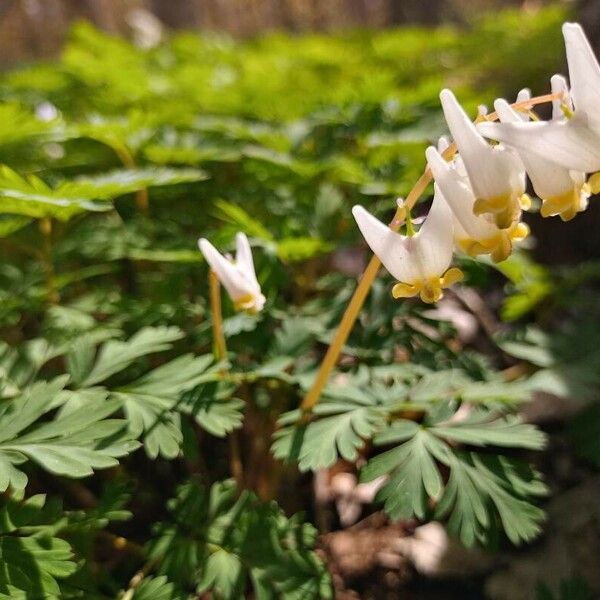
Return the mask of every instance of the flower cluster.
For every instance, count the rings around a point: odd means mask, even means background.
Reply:
[[[539,121],[526,102],[531,99],[528,90],[522,90],[517,97],[517,111],[503,99],[496,100],[494,106],[499,123],[493,123],[482,110],[475,124],[470,120],[450,90],[442,90],[440,97],[443,111],[458,154],[454,154],[445,139],[426,150],[427,163],[435,181],[433,202],[425,222],[416,234],[409,225],[406,236],[398,233],[381,222],[360,206],[354,206],[353,214],[366,241],[385,267],[399,282],[393,288],[394,297],[420,296],[424,302],[432,303],[440,299],[444,289],[462,278],[461,270],[450,267],[455,248],[471,256],[487,254],[496,262],[504,260],[511,254],[513,244],[528,236],[529,229],[521,220],[522,211],[531,207],[531,201],[526,192],[526,174],[542,203],[540,212],[543,217],[558,216],[566,222],[587,208],[589,194],[600,191],[600,112],[596,109],[600,98],[600,68],[582,28],[577,24],[566,23],[563,27],[571,88],[569,92],[566,80],[560,75],[552,76],[553,114],[549,122]],[[397,216],[408,217],[401,203]],[[592,174],[586,182],[586,173]]]

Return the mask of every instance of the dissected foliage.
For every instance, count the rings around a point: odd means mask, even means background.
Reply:
[[[247,484],[266,498],[275,495],[282,470],[300,488],[292,472],[326,470],[341,459],[355,465],[363,481],[382,478],[377,503],[393,518],[439,519],[467,545],[493,542],[504,536],[517,545],[538,535],[544,512],[536,505],[547,489],[527,461],[532,451],[544,448],[544,435],[517,417],[518,408],[537,389],[592,401],[598,390],[595,320],[574,343],[571,329],[552,336],[532,327],[487,345],[485,355],[463,344],[450,320],[413,302],[394,303],[389,296],[390,280],[383,275],[374,285],[333,380],[310,417],[297,411],[355,286],[363,260],[348,208],[359,200],[384,217],[421,173],[423,147],[444,131],[436,94],[449,79],[470,108],[525,85],[545,90],[545,76],[560,64],[559,26],[565,10],[550,8],[528,15],[511,11],[477,23],[470,29],[408,30],[290,38],[279,33],[240,43],[220,36],[174,35],[155,48],[143,50],[84,24],[76,25],[59,62],[26,66],[0,77],[0,331],[0,597],[178,600],[209,592],[214,598],[332,598],[331,579],[316,546],[316,529],[297,514],[289,517],[289,498],[266,502],[231,481],[237,443]],[[214,359],[205,265],[195,243],[201,234],[227,253],[238,230],[249,235],[267,307],[259,316],[235,312],[228,299],[223,300],[227,356]],[[502,315],[509,321],[532,315],[547,301],[568,309],[576,304],[563,293],[598,277],[597,268],[553,274],[523,253],[497,271],[485,263],[466,262],[467,284],[486,294],[502,276],[510,287]],[[581,455],[598,464],[594,407],[590,418],[572,425]],[[520,379],[507,381],[500,369],[517,360],[527,364]]]

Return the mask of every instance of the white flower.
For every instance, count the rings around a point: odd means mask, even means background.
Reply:
[[[584,172],[571,170],[556,164],[547,158],[525,149],[518,149],[519,154],[531,181],[535,192],[542,201],[541,215],[545,217],[559,215],[563,221],[568,221],[575,217],[577,213],[586,210],[590,193]],[[553,120],[562,119],[564,114],[561,105],[569,105],[570,102],[566,80],[558,74],[551,78],[552,94],[561,94],[562,101],[554,101],[553,112]],[[493,103],[501,123],[524,123],[523,113],[517,113],[504,99],[498,99]]]
[[[449,268],[453,253],[453,236],[452,213],[442,198],[434,197],[430,211],[419,231],[412,236],[405,236],[392,230],[359,205],[353,207],[352,211],[356,221],[367,243],[386,268],[399,282],[394,286],[392,293],[395,298],[408,297],[419,295],[424,302],[433,303],[442,297],[443,289],[462,279],[462,272],[456,268]]]
[[[476,215],[473,210],[476,198],[459,155],[451,162],[446,161],[434,147],[429,147],[426,151],[426,157],[431,171],[435,180],[434,188],[436,197],[441,196],[449,205],[454,216],[454,237],[456,245],[464,252],[472,256],[483,254],[490,254],[495,263],[506,259],[512,251],[512,242],[521,240],[529,234],[529,228],[523,223],[513,223],[510,228],[502,229],[498,228],[487,215]]]
[[[526,179],[524,169],[520,160],[514,151],[500,145],[492,146],[480,135],[474,124],[468,117],[450,90],[443,90],[440,95],[442,106],[447,123],[459,151],[476,198],[473,208],[477,215],[490,212],[499,228],[508,229],[520,218],[521,208],[528,207],[528,198],[525,194]]]
[[[564,115],[549,122],[517,123],[486,123],[479,126],[480,131],[487,137],[505,142],[518,149],[538,154],[565,168],[585,172],[595,172],[600,170],[600,67],[581,26],[574,23],[565,23],[563,27],[574,112],[564,105]]]
[[[245,310],[251,312],[258,312],[262,310],[266,301],[256,277],[250,245],[245,234],[240,232],[236,236],[236,256],[234,262],[220,254],[208,240],[201,238],[198,242],[199,247],[207,262],[227,291],[233,302],[236,310]]]

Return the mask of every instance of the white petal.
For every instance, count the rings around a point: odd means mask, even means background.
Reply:
[[[243,232],[238,232],[236,236],[236,265],[244,274],[247,280],[254,285],[257,291],[260,291],[260,287],[256,277],[251,248],[247,237]]]
[[[442,136],[438,139],[437,148],[438,152],[441,154],[446,151],[449,147],[450,145],[450,141],[447,136]]]
[[[528,88],[522,88],[518,93],[516,98],[516,102],[519,103],[524,102],[531,99],[531,90]]]
[[[519,154],[533,185],[534,190],[540,198],[545,199],[563,195],[573,189],[573,180],[568,169],[555,164],[546,158],[526,150],[520,150]],[[503,99],[497,99],[494,106],[502,123],[520,123],[521,119],[515,110]]]
[[[200,249],[210,267],[216,274],[219,280],[225,288],[231,297],[233,301],[235,301],[254,292],[251,285],[234,265],[218,252],[208,240],[201,238],[198,243]]]
[[[572,112],[573,108],[572,101],[570,96],[567,82],[564,76],[556,74],[551,77],[551,90],[552,94],[562,94],[563,98],[552,100],[552,119],[556,120],[564,118],[564,113],[562,109],[562,105],[565,104]]]
[[[387,226],[372,215],[360,205],[355,205],[352,210],[353,215],[362,234],[370,248],[379,258],[384,266],[397,280],[407,283],[412,283],[421,279],[421,274],[407,247],[408,238],[393,231]]]
[[[525,102],[531,99],[531,91],[527,88],[522,88],[518,93],[515,102],[520,103]],[[518,116],[519,120],[524,121],[529,121],[530,118],[528,113],[522,109],[518,111],[513,109],[514,113]]]
[[[600,170],[600,136],[588,128],[576,115],[572,119],[547,122],[517,123],[482,123],[478,125],[479,131],[487,137],[504,142],[516,148],[520,151],[529,151],[545,157],[550,161],[570,169],[579,171],[592,172]]]
[[[417,234],[408,240],[408,244],[413,245],[413,252],[421,273],[426,277],[441,277],[449,267],[452,260],[454,241],[453,219],[452,212],[442,196],[434,195],[432,205],[424,223]]]
[[[591,115],[596,115],[600,98],[600,67],[592,49],[581,26],[575,23],[564,23],[563,28],[571,88],[571,94],[577,111],[583,111]]]
[[[510,105],[506,100],[502,99],[496,99],[494,103],[494,108],[497,114],[500,122],[512,123],[510,122],[519,122],[523,121],[520,114],[514,109]]]
[[[473,123],[461,107],[453,93],[449,89],[444,89],[440,94],[440,98],[445,118],[451,133],[467,167],[467,169],[471,169],[481,165],[482,156],[488,156],[492,149],[479,133]]]
[[[463,236],[478,240],[491,238],[498,232],[497,228],[483,217],[475,215],[473,211],[473,205],[476,200],[467,178],[461,176],[459,172],[451,167],[433,147],[429,147],[426,151],[426,156],[428,163],[436,182],[437,191],[449,205],[456,220],[460,225],[460,229],[467,233]],[[460,231],[454,233],[459,235]]]
[[[450,90],[443,90],[440,95],[446,120],[456,143],[475,193],[478,198],[489,199],[509,195],[513,190],[523,194],[525,186],[524,173],[517,156],[506,148],[498,147],[492,148],[479,132],[475,125],[468,117]],[[481,123],[480,128],[488,123]]]

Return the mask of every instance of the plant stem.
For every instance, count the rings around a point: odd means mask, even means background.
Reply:
[[[39,228],[43,238],[43,249],[41,254],[42,264],[44,270],[46,282],[46,295],[47,299],[50,304],[56,304],[61,300],[55,285],[55,274],[53,261],[52,234],[52,221],[50,217],[44,217],[39,222]]]
[[[378,273],[381,263],[378,257],[374,255],[371,259],[345,311],[337,331],[327,351],[312,385],[302,402],[300,407],[304,414],[309,413],[318,402],[322,392],[339,357],[369,292],[370,288]],[[398,231],[404,221],[403,215],[412,209],[431,181],[432,177],[430,170],[426,169],[417,181],[409,193],[403,206],[398,208],[389,226],[393,231]],[[528,109],[532,106],[549,102],[559,98],[562,94],[548,94],[511,105],[516,109]],[[456,146],[452,143],[442,155],[449,160],[456,152]],[[495,112],[484,117],[488,122],[499,118]]]
[[[115,152],[125,167],[132,169],[136,167],[135,159],[129,149],[124,144],[112,144],[111,147]],[[149,197],[147,188],[143,188],[135,192],[135,198],[136,206],[139,212],[146,216],[149,216]]]
[[[223,327],[221,296],[220,282],[215,272],[210,269],[209,274],[210,304],[212,317],[213,349],[216,360],[221,361],[227,358],[227,350]],[[238,432],[234,430],[228,436],[230,472],[236,482],[238,489],[242,488],[244,480],[243,465],[241,458],[240,443]]]
[[[212,326],[214,350],[214,354],[217,361],[223,361],[227,356],[227,352],[225,339],[223,329],[223,324],[221,302],[220,282],[215,272],[210,269],[209,274],[210,301],[212,320]]]

